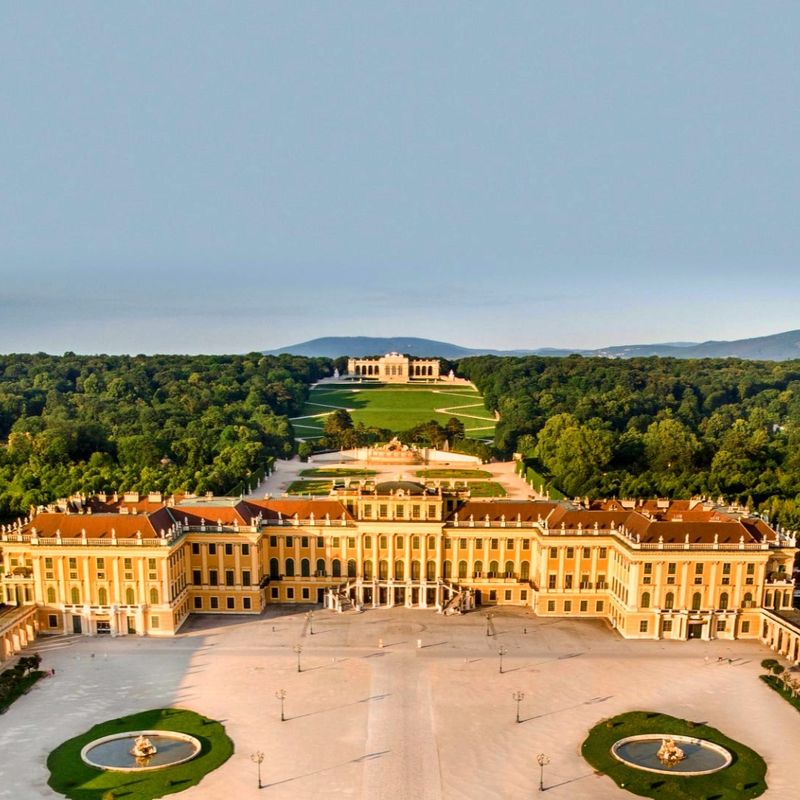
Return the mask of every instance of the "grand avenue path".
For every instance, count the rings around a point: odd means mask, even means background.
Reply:
[[[546,752],[552,760],[544,776],[550,800],[628,800],[632,797],[592,770],[579,755],[586,730],[604,717],[632,709],[653,709],[708,722],[759,751],[769,765],[767,800],[794,800],[800,780],[800,761],[786,754],[800,753],[800,723],[797,712],[758,680],[759,662],[769,653],[758,644],[743,642],[626,642],[596,621],[538,620],[523,610],[505,609],[496,614],[488,637],[482,613],[444,619],[431,611],[398,609],[339,615],[320,611],[314,614],[314,634],[302,612],[274,608],[261,618],[199,618],[173,640],[67,637],[38,641],[45,667],[56,667],[56,677],[46,679],[0,718],[0,799],[21,800],[57,797],[47,788],[46,756],[55,745],[100,721],[147,708],[169,705],[185,706],[223,721],[237,748],[231,760],[197,786],[174,797],[189,800],[350,798],[354,800],[528,800],[537,795],[536,753]],[[251,752],[264,751],[264,789],[258,790]],[[512,691],[523,690],[522,724],[515,724]],[[275,691],[285,688],[287,721],[281,723]],[[499,674],[497,649],[505,646],[504,673]],[[300,674],[292,647],[302,645]]]

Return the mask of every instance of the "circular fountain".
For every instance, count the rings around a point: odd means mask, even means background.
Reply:
[[[733,759],[732,755],[727,749],[710,741],[684,736],[661,734],[645,734],[623,738],[614,743],[611,748],[612,755],[618,760],[631,767],[650,772],[690,777],[710,774],[721,770],[729,766]]]
[[[174,731],[156,730],[119,733],[94,740],[81,749],[81,759],[88,765],[99,769],[126,772],[137,772],[161,769],[189,761],[200,753],[201,743],[195,737]]]

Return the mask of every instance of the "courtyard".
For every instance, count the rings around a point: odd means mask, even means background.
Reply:
[[[788,754],[800,752],[800,721],[795,710],[759,680],[760,661],[771,653],[758,643],[743,641],[624,641],[601,622],[537,618],[525,609],[495,609],[489,622],[481,612],[448,618],[425,610],[378,609],[359,614],[316,611],[311,621],[302,610],[274,607],[261,617],[192,617],[175,639],[56,637],[36,641],[45,669],[55,668],[55,677],[44,679],[0,719],[0,799],[57,798],[47,785],[46,756],[56,745],[101,721],[154,707],[185,707],[223,722],[236,747],[233,757],[198,785],[176,796],[188,798],[442,798],[531,798],[538,788],[537,752],[551,757],[544,775],[548,798],[631,798],[607,778],[595,774],[579,753],[587,731],[602,718],[635,709],[651,709],[711,724],[762,754],[768,765],[766,798],[794,798],[800,781],[800,764]],[[251,752],[264,751],[263,789],[258,791]],[[286,690],[286,722],[281,722],[277,690]],[[524,691],[517,725],[512,691]],[[501,675],[498,649],[505,649]]]

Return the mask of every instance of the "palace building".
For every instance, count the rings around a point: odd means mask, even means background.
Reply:
[[[348,358],[348,375],[392,383],[406,383],[418,380],[438,380],[440,376],[440,361],[435,358],[424,359],[420,358],[413,358],[397,353],[390,353],[380,357],[368,358]]]
[[[260,614],[268,604],[322,604],[335,611],[382,606],[422,607],[448,614],[507,604],[529,607],[539,616],[601,618],[627,639],[761,639],[795,661],[800,660],[800,630],[791,623],[795,540],[747,513],[700,500],[654,500],[557,502],[472,499],[467,489],[449,488],[438,482],[347,480],[322,499],[248,499],[127,494],[69,498],[2,529],[1,599],[25,615],[24,625],[0,627],[0,657],[7,658],[38,633],[65,633],[168,636],[177,632],[190,614]]]

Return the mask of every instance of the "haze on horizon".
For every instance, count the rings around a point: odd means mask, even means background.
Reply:
[[[445,340],[469,347],[524,348],[743,338],[798,328],[797,299],[800,294],[800,187],[797,2],[564,3],[346,3],[174,2],[169,4],[5,3],[0,28],[0,314],[0,352],[240,352],[278,347],[326,335],[415,336]]]

